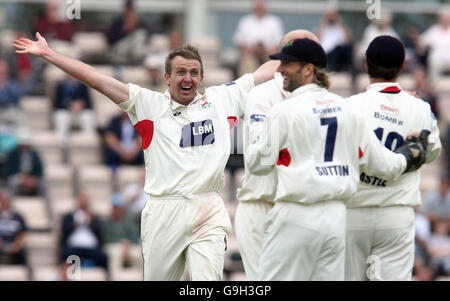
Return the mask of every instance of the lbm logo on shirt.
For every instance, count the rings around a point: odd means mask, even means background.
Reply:
[[[207,119],[207,120],[195,122],[192,122],[183,126],[182,130],[180,143],[180,147],[184,148],[189,147],[206,145],[213,144],[215,140],[213,123],[211,119]]]

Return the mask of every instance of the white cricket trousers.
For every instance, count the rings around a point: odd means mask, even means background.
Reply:
[[[402,206],[395,206],[391,207],[347,208],[346,258],[346,263],[345,280],[355,280],[359,281],[370,280],[389,280],[404,281],[411,280],[414,260],[415,248],[414,244],[415,232],[415,215],[412,207]]]
[[[266,231],[260,263],[258,278],[264,281],[331,281],[344,280],[345,256],[345,239],[346,209],[344,204],[339,201],[328,201],[308,205],[292,202],[278,202],[269,213],[266,225]]]
[[[83,132],[88,133],[95,133],[95,115],[93,111],[86,109],[78,113],[73,113],[68,110],[59,109],[53,114],[54,120],[54,124],[56,133],[62,142],[67,142],[69,136],[69,132],[73,123],[79,126]]]
[[[261,255],[264,238],[264,224],[268,214],[269,210],[273,208],[274,203],[261,200],[256,201],[244,201],[239,203],[235,215],[235,228],[236,236],[243,262],[246,278],[249,281],[254,281],[258,280],[258,272],[259,262]]]
[[[159,281],[165,281],[180,280],[187,262],[190,279],[198,281],[222,280],[226,242],[231,230],[231,222],[221,197],[215,192],[200,194],[197,198],[191,199],[180,197],[150,197],[142,212],[141,219],[141,232],[142,250],[144,262],[144,280]]]

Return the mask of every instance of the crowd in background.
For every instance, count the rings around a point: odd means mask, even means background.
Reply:
[[[43,61],[30,56],[18,54],[2,45],[0,62],[0,264],[26,264],[25,236],[28,230],[26,220],[11,208],[11,203],[15,196],[38,196],[47,197],[42,156],[32,144],[33,129],[27,125],[27,117],[20,105],[22,97],[37,95],[51,97],[51,127],[63,144],[67,143],[71,131],[94,133],[102,136],[103,161],[114,173],[118,167],[125,165],[143,166],[144,162],[139,136],[124,112],[112,117],[104,128],[100,128],[96,121],[91,90],[84,84],[68,76],[51,86],[53,90],[49,91],[44,75],[47,64]],[[416,208],[416,258],[414,266],[414,280],[433,280],[440,276],[450,276],[450,126],[439,106],[440,91],[437,84],[450,68],[450,11],[443,10],[436,17],[436,24],[421,33],[414,27],[408,28],[406,36],[399,36],[392,24],[393,13],[383,11],[381,18],[373,20],[365,29],[361,40],[356,40],[349,25],[344,22],[337,10],[328,10],[314,30],[326,52],[328,61],[327,69],[332,72],[345,72],[352,77],[352,92],[357,93],[356,75],[363,71],[364,51],[371,40],[378,35],[387,34],[399,37],[406,46],[407,61],[404,71],[412,75],[418,96],[429,103],[440,124],[442,141],[444,145],[443,164],[439,189],[423,192],[423,206]],[[143,189],[144,175],[140,180],[124,190],[111,195],[112,209],[108,218],[99,218],[89,210],[90,197],[82,190],[75,192],[77,207],[75,211],[66,213],[61,221],[59,247],[61,269],[65,268],[65,258],[72,253],[84,258],[83,265],[104,267],[111,275],[124,266],[137,266],[142,265],[139,246],[140,214],[146,199]],[[159,91],[165,91],[164,72],[164,56],[183,43],[183,34],[174,28],[166,32],[169,43],[167,50],[157,53],[149,52],[150,30],[140,17],[132,1],[124,1],[123,10],[112,22],[104,34],[108,44],[108,50],[103,59],[113,66],[133,65],[145,67],[148,74],[147,87]],[[236,26],[233,42],[240,55],[233,69],[235,77],[253,71],[275,51],[285,31],[281,18],[268,12],[264,1],[257,0],[251,13],[244,16]],[[69,49],[77,29],[73,21],[60,18],[57,1],[42,6],[42,10],[30,32],[38,32],[49,41],[55,41],[55,45],[67,45],[60,49]],[[15,38],[24,37],[34,39],[23,32],[17,32]]]

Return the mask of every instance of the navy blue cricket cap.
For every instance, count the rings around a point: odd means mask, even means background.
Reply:
[[[366,51],[366,57],[372,64],[386,68],[390,68],[399,67],[404,63],[405,57],[405,49],[403,43],[398,39],[394,37],[387,35],[382,35],[375,38],[369,45]]]
[[[310,39],[306,38],[298,39],[288,42],[286,46],[282,49],[280,53],[274,54],[268,57],[273,60],[296,61],[311,63],[320,68],[325,68],[327,63],[327,58],[324,50],[321,45],[314,41]]]

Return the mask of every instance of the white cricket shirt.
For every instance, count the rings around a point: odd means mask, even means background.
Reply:
[[[370,84],[366,92],[358,94],[347,99],[350,105],[356,108],[367,124],[368,128],[373,131],[384,146],[392,150],[399,146],[410,133],[415,132],[419,133],[423,129],[429,130],[431,134],[428,138],[429,143],[425,163],[429,163],[438,157],[441,149],[441,143],[439,137],[439,131],[436,118],[432,112],[429,104],[403,91],[398,83],[387,82]],[[347,207],[359,207],[378,206],[382,207],[399,205],[416,206],[421,204],[420,183],[420,170],[406,173],[394,181],[379,177],[363,170],[360,175],[360,182],[358,186],[358,192],[346,203]]]
[[[255,87],[249,94],[245,111],[243,136],[244,156],[245,173],[243,178],[242,187],[237,190],[237,199],[240,201],[247,201],[262,200],[272,202],[275,195],[277,177],[275,169],[263,175],[255,175],[249,172],[247,165],[248,156],[246,151],[250,141],[254,141],[264,134],[264,123],[273,105],[281,101],[291,93],[283,90],[283,77],[277,72],[272,80],[263,83]]]
[[[260,142],[249,145],[248,152],[255,154],[249,157],[248,166],[251,172],[259,174],[268,172],[275,167],[277,171],[278,186],[276,191],[275,202],[288,201],[309,204],[330,200],[347,200],[356,192],[359,179],[360,165],[380,176],[391,178],[397,177],[406,169],[406,158],[402,155],[393,153],[381,146],[373,132],[368,129],[359,114],[344,100],[338,95],[331,93],[315,84],[309,84],[300,87],[293,91],[287,99],[274,105],[265,124],[267,135],[262,136]]]
[[[129,84],[129,100],[120,104],[121,108],[127,112],[132,123],[141,136],[145,160],[146,178],[144,189],[146,193],[155,196],[181,196],[189,198],[193,198],[202,193],[214,191],[219,192],[224,188],[224,169],[230,154],[230,130],[236,121],[243,116],[248,93],[254,86],[254,79],[252,74],[246,74],[234,82],[224,85],[207,88],[203,95],[198,94],[187,107],[172,100],[168,91],[164,94],[146,89],[133,84]]]

